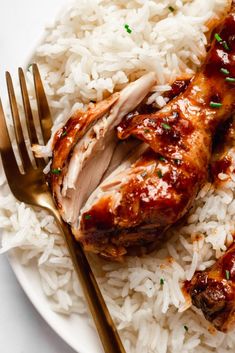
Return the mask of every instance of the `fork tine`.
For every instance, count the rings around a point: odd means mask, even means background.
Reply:
[[[15,156],[12,147],[7,126],[1,100],[0,98],[0,127],[1,125],[0,132],[0,149],[3,165],[5,172],[9,185],[11,185],[13,181],[18,180],[20,180],[19,179],[21,175]]]
[[[25,172],[28,170],[32,168],[32,164],[28,154],[24,138],[21,124],[15,95],[12,80],[9,72],[6,72],[6,77],[8,93],[9,99],[12,115],[14,126],[15,134],[19,152],[20,153],[21,159]]]
[[[37,64],[33,64],[33,73],[36,96],[38,108],[39,118],[44,141],[45,145],[46,144],[50,138],[51,134],[52,122],[51,115],[50,111],[45,92],[43,86],[40,74],[38,68]]]
[[[30,140],[31,146],[39,143],[34,123],[34,121],[32,112],[29,99],[27,88],[25,77],[22,68],[19,68],[18,71],[19,78],[21,91],[24,109],[26,120],[27,128]],[[38,167],[42,167],[46,165],[44,159],[40,158],[35,158],[35,161]]]
[[[33,116],[32,112],[28,95],[26,83],[24,74],[22,68],[19,68],[18,71],[19,78],[22,96],[24,109],[25,113],[27,126],[30,139],[31,145],[37,144],[39,143],[38,140],[34,124],[33,120]]]

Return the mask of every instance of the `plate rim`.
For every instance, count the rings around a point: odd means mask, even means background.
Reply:
[[[42,305],[38,304],[37,300],[38,296],[32,289],[30,285],[30,281],[25,281],[25,276],[22,270],[23,266],[18,259],[17,254],[13,254],[17,251],[14,249],[8,251],[7,256],[8,261],[11,267],[16,278],[27,297],[37,311],[45,321],[60,338],[70,347],[77,353],[89,353],[82,348],[78,347],[70,340],[68,335],[67,335],[65,330],[61,329],[59,324],[56,323],[49,313],[51,312]],[[59,315],[61,314],[55,312],[50,308],[52,315]],[[48,299],[44,292],[43,293],[46,301]],[[94,329],[99,340],[98,333],[94,327]],[[74,315],[78,315],[75,312]],[[102,344],[101,347],[102,349]]]

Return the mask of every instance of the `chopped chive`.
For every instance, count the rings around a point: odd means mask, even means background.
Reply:
[[[159,159],[159,161],[165,162],[167,160],[162,156],[160,156]]]
[[[225,50],[230,50],[230,48],[225,40],[224,42],[223,40],[223,46]]]
[[[220,70],[223,74],[228,75],[229,75],[230,72],[228,72],[230,71],[224,68],[221,68]]]
[[[215,39],[220,43],[223,41],[219,34],[217,33],[215,33]]]
[[[164,279],[162,277],[160,280],[160,285],[163,286],[164,284]]]
[[[187,333],[189,330],[188,326],[186,325],[184,325],[184,328]]]
[[[225,271],[226,279],[229,280],[230,280],[230,271],[228,270]]]
[[[51,173],[57,175],[61,173],[61,169],[57,168],[59,169],[53,169],[52,168]]]
[[[132,31],[127,23],[126,25],[125,23],[124,28],[126,29],[127,33],[130,33],[128,34],[132,33]]]
[[[171,126],[165,123],[163,123],[161,124],[164,129],[166,130],[170,130],[171,128]]]
[[[148,129],[146,129],[145,128],[144,133],[149,133],[151,131]]]
[[[175,10],[174,7],[170,6],[167,8],[172,12],[176,11]]]
[[[91,215],[90,214],[86,214],[84,218],[86,219],[84,220],[88,220],[91,219]]]
[[[216,41],[223,45],[224,49],[226,50],[230,50],[230,49],[226,41],[223,41],[223,40],[219,34],[217,32],[215,35],[215,39],[218,40]]]
[[[219,103],[211,101],[210,103],[210,107],[214,108],[218,108],[222,107],[223,104],[221,103]]]
[[[61,136],[63,137],[67,135],[67,131],[64,131]]]
[[[226,77],[225,80],[227,82],[231,83],[235,83],[235,78],[230,77]]]
[[[157,173],[158,177],[161,178],[163,177],[162,171],[160,170],[158,170]]]

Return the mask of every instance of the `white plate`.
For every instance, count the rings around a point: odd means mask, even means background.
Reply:
[[[39,275],[35,265],[25,267],[20,264],[19,257],[16,252],[12,251],[9,256],[10,263],[15,274],[24,291],[38,311],[46,321],[62,339],[66,342],[75,350],[79,353],[101,353],[103,352],[97,333],[90,325],[88,321],[88,315],[83,315],[73,314],[69,316],[58,314],[52,311],[49,301],[42,291]]]
[[[0,72],[0,78],[1,96],[6,90],[4,79],[4,71],[8,70],[14,74],[17,72],[17,67],[23,65],[30,56],[36,45],[43,34],[43,29],[46,24],[52,23],[61,6],[69,0],[35,0],[32,5],[32,0],[8,0],[1,3],[0,20],[0,41],[1,45]],[[99,339],[95,330],[89,325],[88,316],[82,316],[76,315],[66,316],[60,315],[52,311],[49,301],[42,292],[39,275],[36,268],[32,266],[25,267],[21,265],[16,252],[11,252],[9,259],[16,276],[25,292],[38,311],[52,328],[56,331],[58,335],[62,338],[76,351],[80,353],[103,353]]]

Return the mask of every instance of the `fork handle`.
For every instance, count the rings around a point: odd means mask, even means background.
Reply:
[[[94,320],[101,342],[102,342],[105,353],[126,353],[121,341],[119,335],[108,310],[93,273],[91,269],[82,247],[75,239],[71,231],[66,223],[61,218],[58,211],[54,209],[50,209],[56,219],[56,221],[63,234],[76,272],[81,285],[90,310]]]

